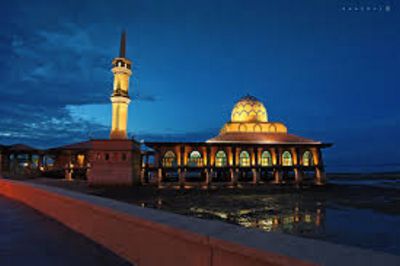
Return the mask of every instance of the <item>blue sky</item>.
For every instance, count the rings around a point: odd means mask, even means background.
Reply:
[[[119,39],[122,28],[127,31],[127,55],[134,63],[134,72],[131,82],[130,94],[134,100],[130,106],[129,121],[129,132],[140,139],[157,140],[204,140],[214,135],[230,117],[230,112],[236,100],[248,93],[254,95],[265,103],[271,121],[283,121],[292,133],[336,144],[324,153],[328,167],[333,170],[361,170],[365,171],[398,170],[400,162],[399,140],[400,126],[399,86],[400,82],[400,24],[399,5],[394,1],[287,1],[151,1],[34,1],[16,1],[0,3],[0,144],[25,143],[40,147],[48,147],[83,140],[89,137],[108,137],[110,118],[109,98],[112,87],[111,59],[118,54]],[[390,10],[355,12],[348,7],[385,7],[390,6]]]

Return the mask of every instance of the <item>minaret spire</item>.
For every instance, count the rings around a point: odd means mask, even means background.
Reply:
[[[110,137],[112,139],[127,139],[127,128],[128,106],[130,102],[129,93],[129,79],[132,74],[131,68],[132,62],[126,58],[126,34],[124,30],[121,35],[120,50],[119,56],[112,61],[112,71],[114,75],[113,92],[111,97],[112,107],[112,121]]]
[[[120,43],[120,52],[119,57],[121,58],[125,58],[126,54],[126,32],[124,31],[122,31]]]

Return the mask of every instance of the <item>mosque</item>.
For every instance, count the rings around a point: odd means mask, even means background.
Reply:
[[[39,150],[24,145],[0,146],[1,155],[0,168],[4,175],[10,175],[23,164],[27,168],[40,175],[59,172],[68,180],[76,178],[87,179],[90,185],[145,185],[152,184],[161,187],[174,186],[182,188],[196,186],[208,187],[220,185],[233,186],[248,184],[272,183],[277,184],[311,182],[317,184],[324,184],[326,179],[321,149],[329,147],[333,144],[313,140],[288,133],[287,127],[282,122],[270,122],[265,105],[254,96],[247,95],[237,101],[232,110],[230,120],[221,129],[217,136],[202,142],[147,142],[141,143],[127,138],[127,129],[128,107],[130,103],[129,90],[129,79],[132,74],[132,62],[126,58],[126,38],[124,32],[121,37],[120,54],[112,62],[112,71],[114,75],[113,92],[111,96],[112,116],[110,139],[97,139],[45,150]]]
[[[204,142],[146,142],[147,146],[151,148],[154,152],[144,154],[143,169],[143,176],[155,175],[159,178],[158,183],[169,182],[178,182],[182,187],[193,182],[202,182],[205,184],[229,182],[232,186],[243,182],[255,184],[269,182],[278,184],[285,183],[299,183],[306,179],[310,179],[310,174],[317,184],[325,184],[325,176],[321,150],[323,148],[331,146],[331,144],[323,143],[288,133],[287,128],[282,122],[269,122],[266,108],[263,103],[253,96],[247,95],[237,101],[233,108],[230,121],[223,126],[218,135]],[[149,164],[149,156],[154,156],[153,164]]]

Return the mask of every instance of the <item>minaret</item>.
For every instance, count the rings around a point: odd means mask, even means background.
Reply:
[[[132,73],[131,68],[131,61],[125,57],[126,47],[126,36],[125,32],[122,32],[120,46],[120,52],[119,57],[114,58],[112,62],[113,67],[112,71],[114,75],[113,89],[113,93],[111,97],[112,107],[112,123],[110,137],[112,139],[127,139],[127,126],[128,106],[130,102],[130,99],[128,91],[129,87],[129,79]]]

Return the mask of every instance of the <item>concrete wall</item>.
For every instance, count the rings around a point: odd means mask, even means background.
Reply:
[[[331,244],[329,243],[274,233],[266,233],[219,222],[196,219],[152,209],[143,208],[112,200],[68,191],[58,188],[7,180],[0,178],[0,194],[22,202],[59,221],[65,225],[108,248],[117,254],[137,265],[197,265],[201,266],[212,265],[246,266],[271,265],[313,265],[317,264],[330,265],[396,265],[400,262],[399,257]]]
[[[87,178],[89,185],[125,185],[129,186],[140,182],[140,150],[138,144],[130,140],[91,140],[91,148],[89,152],[89,160],[91,167],[87,173]]]

